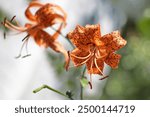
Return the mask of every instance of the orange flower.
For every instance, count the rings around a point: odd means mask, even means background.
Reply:
[[[65,12],[60,6],[53,4],[49,3],[45,4],[43,4],[37,1],[32,1],[27,8],[25,12],[25,15],[31,22],[32,20],[32,24],[37,25],[41,28],[43,28],[51,26],[57,23],[64,23],[62,24],[66,25],[66,18],[67,16]],[[32,10],[30,9],[35,7],[39,7],[39,8],[35,13],[33,16],[32,12],[29,10]]]
[[[127,42],[121,37],[119,31],[115,31],[109,34],[107,34],[103,36],[101,36],[100,29],[100,25],[96,24],[98,25],[86,25],[85,27],[79,26],[81,25],[76,26],[75,30],[74,30],[68,34],[68,37],[77,48],[73,50],[70,54],[70,56],[73,62],[75,67],[82,66],[80,65],[86,64],[87,69],[89,74],[98,74],[103,76],[104,77],[105,77],[103,73],[104,63],[108,64],[111,67],[115,69],[116,67],[117,69],[121,56],[121,55],[115,53],[115,51],[119,50],[121,48],[126,45]]]
[[[26,17],[31,21],[33,22],[29,23],[26,23],[24,27],[18,26],[13,25],[13,24],[6,19],[1,23],[6,27],[15,30],[19,31],[20,32],[27,32],[28,34],[28,36],[32,36],[36,41],[37,44],[39,45],[48,46],[46,39],[43,38],[38,34],[40,30],[41,33],[41,29],[48,28],[46,27],[53,26],[55,24],[60,23],[59,29],[55,31],[57,32],[57,36],[55,36],[56,34],[54,34],[54,35],[52,39],[51,38],[47,39],[47,40],[51,41],[57,39],[58,36],[58,33],[61,31],[62,27],[62,25],[66,25],[66,15],[62,8],[56,5],[52,4],[46,4],[44,5],[37,1],[32,1],[29,5],[25,12]],[[34,15],[30,12],[30,8],[32,8],[33,7],[41,7],[35,13],[35,15]],[[58,12],[62,13],[60,14],[56,13]]]
[[[11,21],[9,21],[5,18],[4,22],[2,22],[3,25],[8,28],[11,29],[18,31],[21,33],[23,32],[27,32],[28,33],[26,37],[23,40],[24,42],[22,46],[21,51],[22,51],[23,46],[26,44],[27,44],[29,37],[33,37],[33,38],[38,45],[40,46],[49,47],[53,49],[54,51],[59,52],[63,54],[64,54],[66,61],[68,61],[68,54],[67,52],[59,42],[55,40],[58,38],[58,37],[61,30],[66,24],[66,14],[63,9],[59,6],[54,4],[49,4],[51,3],[45,4],[45,5],[37,1],[32,1],[29,5],[25,12],[25,16],[32,22],[30,23],[26,23],[24,27],[19,26],[18,23],[16,23],[17,25],[12,24]],[[53,34],[51,35],[49,34],[45,31],[43,29],[49,27],[50,27],[55,31],[57,31]],[[35,12],[34,16],[30,10],[34,7],[39,7],[39,9]],[[60,25],[57,30],[50,26],[52,26],[59,23]],[[21,52],[20,52],[19,56],[18,57],[22,56],[21,55]],[[14,20],[14,17],[13,18]]]

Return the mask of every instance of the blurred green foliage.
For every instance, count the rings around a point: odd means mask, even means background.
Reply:
[[[6,16],[8,14],[6,13],[1,9],[0,10],[0,22],[2,22]],[[4,28],[1,24],[0,29],[3,30],[4,30]]]
[[[60,82],[58,82],[59,90],[63,92],[72,91],[70,92],[74,94],[73,95],[74,99],[78,99],[79,97],[80,86],[80,82],[82,67],[76,68],[75,67],[71,68],[70,68],[68,72],[64,69],[64,63],[65,65],[63,55],[49,51],[47,51],[47,56],[49,60],[50,65],[52,65],[55,72],[58,77],[57,77]]]
[[[15,16],[9,15],[10,14],[4,11],[3,9],[0,9],[0,23],[1,23],[0,28],[1,31],[8,32],[9,30],[8,28],[6,28],[2,25],[2,22],[4,22],[5,17],[8,20],[10,21],[12,19],[14,20],[15,19]],[[16,22],[12,21],[13,24],[16,25]],[[7,38],[5,37],[6,36],[6,34],[4,34],[4,38]],[[17,21],[19,23],[19,21]],[[13,18],[14,18],[14,19]]]
[[[122,57],[119,68],[113,72],[113,69],[110,75],[111,75],[106,84],[103,91],[103,95],[99,98],[102,99],[150,99],[150,50],[150,17],[144,16],[137,22],[131,21],[129,19],[129,23],[126,24],[126,29],[125,27],[123,32],[126,38],[128,43],[127,43],[126,47],[121,50],[120,53]]]
[[[148,17],[144,17],[146,18],[143,18],[139,21],[138,26],[138,28],[143,35],[148,37],[146,38],[149,38],[150,36],[150,18]]]

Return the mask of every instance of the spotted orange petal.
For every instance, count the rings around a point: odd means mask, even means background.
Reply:
[[[96,46],[100,46],[102,42],[101,43],[100,37],[101,39],[101,35],[100,31],[101,33],[100,26],[101,25],[97,24],[95,25],[86,25],[85,28],[85,33],[89,38],[93,44],[94,43]]]
[[[68,38],[71,39],[72,43],[78,48],[84,50],[89,49],[89,46],[92,45],[97,44],[98,46],[100,39],[100,25],[87,25],[84,27],[83,27],[79,25],[77,25],[74,31],[73,31],[68,34]]]
[[[110,53],[106,59],[105,62],[107,64],[114,69],[118,68],[119,60],[120,62],[121,55],[114,53]]]
[[[101,37],[101,41],[104,42],[104,46],[105,45],[108,52],[113,52],[120,49],[121,48],[126,45],[127,41],[126,43],[126,40],[123,39],[120,34],[119,31],[114,31],[114,32],[107,34]]]

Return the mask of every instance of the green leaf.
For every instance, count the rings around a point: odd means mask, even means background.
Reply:
[[[84,77],[80,79],[80,84],[81,82],[82,87],[86,87],[89,83],[89,81]]]

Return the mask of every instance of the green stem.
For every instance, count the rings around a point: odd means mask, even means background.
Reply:
[[[83,87],[80,82],[80,100],[83,100]],[[85,73],[86,71],[86,67],[84,67],[81,77],[81,79],[84,78]]]
[[[53,27],[51,27],[51,29],[59,33],[63,38],[67,40],[72,47],[75,48],[75,47],[70,40],[69,38],[68,40],[67,36],[65,36],[61,33],[63,32],[58,31]]]
[[[64,38],[68,41],[73,48],[75,48],[75,47],[70,40],[70,39],[67,38],[67,36],[65,36],[59,31],[58,31],[53,27],[51,27],[51,29],[57,32]],[[83,100],[83,87],[80,82],[80,99]],[[86,67],[84,67],[81,77],[81,79],[84,78],[85,73],[86,71]],[[72,99],[71,97],[70,99]]]
[[[55,89],[54,89],[51,87],[47,85],[42,85],[42,86],[34,90],[33,93],[37,93],[37,92],[41,91],[41,90],[46,88],[59,94],[72,100],[74,100],[70,97],[69,97],[63,93]]]

